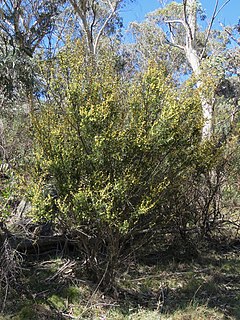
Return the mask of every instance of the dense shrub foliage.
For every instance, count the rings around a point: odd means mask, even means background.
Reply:
[[[179,221],[186,220],[184,225],[195,221],[189,216],[191,209],[178,207],[179,198],[186,196],[182,190],[197,172],[204,173],[212,164],[211,142],[201,145],[200,133],[202,124],[199,98],[193,89],[185,89],[180,94],[163,66],[151,64],[146,72],[140,72],[132,79],[123,79],[114,67],[114,60],[104,58],[96,64],[85,60],[83,45],[79,42],[60,53],[52,66],[51,94],[48,100],[34,117],[33,122],[35,133],[35,153],[36,161],[30,191],[34,218],[42,220],[49,219],[59,224],[64,231],[79,235],[79,244],[89,260],[90,267],[102,276],[100,265],[103,259],[113,267],[121,254],[129,254],[125,246],[136,239],[143,241],[154,235],[154,230],[179,226]],[[139,236],[144,230],[148,237]],[[61,100],[57,99],[60,91]]]

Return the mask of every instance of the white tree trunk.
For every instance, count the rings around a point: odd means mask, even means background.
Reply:
[[[201,59],[196,50],[196,39],[197,17],[197,0],[183,0],[184,10],[184,24],[186,32],[186,41],[184,50],[185,50],[186,57],[194,73],[198,79],[197,86],[199,88],[204,84],[200,78],[202,77],[201,72]],[[210,139],[212,134],[213,109],[213,105],[208,102],[204,94],[200,94],[202,109],[203,118],[204,122],[202,130],[202,140]]]
[[[202,131],[202,138],[203,140],[210,139],[212,134],[212,129],[213,109],[213,105],[209,103],[204,95],[200,93],[201,102],[202,108],[203,119],[204,121]],[[201,77],[201,68],[200,59],[196,52],[194,48],[190,47],[191,48],[186,48],[186,56],[189,63],[194,73],[198,78]],[[202,88],[203,84],[202,80],[198,80],[197,85],[198,88]]]
[[[207,102],[206,98],[202,96],[201,95],[202,110],[203,114],[204,124],[202,130],[202,136],[203,140],[210,139],[212,135],[213,129],[213,105]]]

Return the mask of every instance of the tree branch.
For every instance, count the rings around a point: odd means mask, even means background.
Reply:
[[[178,44],[174,43],[170,41],[166,38],[165,38],[167,42],[169,45],[179,49],[183,51],[185,51],[185,48],[182,46]]]
[[[93,53],[96,54],[96,50],[101,36],[108,23],[114,15],[116,12],[117,8],[121,1],[122,0],[117,0],[115,4],[115,6],[113,6],[110,0],[108,0],[108,2],[111,8],[111,11],[110,11],[108,16],[100,29],[96,37],[93,48]]]
[[[187,18],[187,0],[183,0],[183,6],[184,16],[184,20],[185,24],[184,25],[186,32],[188,35],[191,41],[193,40],[193,36],[192,31]]]
[[[220,8],[218,9],[219,0],[216,0],[214,9],[210,22],[208,26],[206,38],[204,44],[203,49],[200,56],[200,59],[201,61],[206,51],[206,48],[209,38],[213,23],[217,16],[220,12],[231,0],[226,0]]]
[[[240,46],[240,39],[235,38],[229,30],[220,22],[221,27],[223,28],[225,32],[229,35],[230,38]]]
[[[219,9],[216,14],[215,17],[216,18],[221,11],[231,0],[226,0],[223,4]]]
[[[91,33],[92,36],[93,34],[93,30],[96,20],[97,14],[96,10],[95,1],[93,0],[92,5],[93,19],[90,27]]]
[[[166,42],[167,40],[168,44],[173,46],[182,50],[185,50],[183,49],[185,48],[180,45],[175,43],[174,35],[172,29],[171,24],[182,24],[185,28],[185,22],[183,20],[177,19],[173,19],[171,20],[167,20],[164,22],[168,24],[170,33],[171,41],[169,41],[166,37]]]
[[[185,26],[185,22],[183,20],[179,19],[173,19],[171,20],[165,20],[164,22],[168,24],[178,23],[183,25],[184,26]]]
[[[76,13],[77,13],[82,21],[85,33],[86,33],[88,46],[91,53],[94,53],[93,38],[92,34],[89,28],[86,17],[86,11],[85,14],[81,8],[80,8],[75,0],[69,0]]]

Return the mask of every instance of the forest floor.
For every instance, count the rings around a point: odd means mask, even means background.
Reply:
[[[209,250],[203,250],[196,258],[189,258],[190,255],[175,255],[163,253],[147,256],[140,261],[133,261],[129,264],[127,269],[120,270],[117,277],[116,292],[110,297],[99,291],[97,285],[84,278],[80,261],[72,258],[61,258],[33,260],[27,263],[18,282],[23,284],[8,295],[5,302],[4,295],[0,298],[0,302],[5,304],[4,312],[0,315],[0,320],[12,319],[16,320],[77,319],[122,320],[200,320],[240,319],[240,244],[230,246],[225,246]]]

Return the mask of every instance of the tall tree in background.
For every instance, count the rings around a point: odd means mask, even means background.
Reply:
[[[116,17],[121,4],[124,1],[120,0],[103,0],[99,1],[93,0],[68,0],[73,8],[75,13],[80,20],[82,28],[84,32],[85,37],[89,52],[94,56],[97,52],[99,42],[101,38]]]
[[[175,46],[176,46],[185,53],[187,60],[193,71],[196,77],[197,81],[197,86],[200,87],[204,86],[203,76],[201,67],[207,50],[207,45],[212,27],[213,22],[219,12],[230,0],[225,1],[223,5],[218,9],[219,1],[217,0],[215,4],[215,9],[208,27],[204,41],[202,51],[197,50],[198,47],[196,34],[198,26],[197,23],[197,15],[199,3],[197,0],[183,0],[182,7],[183,5],[183,13],[181,19],[172,19],[164,21],[169,25],[170,38],[168,42]],[[202,132],[202,139],[210,139],[212,134],[213,128],[213,106],[214,102],[213,99],[209,100],[204,94],[200,92],[202,104],[202,109],[204,122]],[[185,35],[185,39],[182,45],[176,42],[175,41],[175,36],[172,30],[176,24],[180,24],[183,28]]]
[[[207,28],[202,31],[200,21],[206,18],[198,0],[183,0],[181,4],[173,1],[152,13],[148,14],[147,23],[143,24],[134,23],[132,29],[137,39],[141,39],[143,44],[146,39],[153,55],[153,49],[159,53],[160,59],[171,61],[166,63],[172,68],[173,72],[177,72],[181,78],[184,72],[193,74],[196,80],[196,84],[199,89],[202,105],[203,120],[202,139],[207,140],[211,138],[213,130],[213,121],[214,95],[209,95],[205,92],[207,86],[204,79],[206,76],[204,69],[209,57],[215,57],[222,53],[226,49],[227,37],[221,32],[216,30],[212,30],[213,23],[219,13],[222,9],[230,0],[224,2],[223,6],[219,6],[219,1],[215,1],[215,8]],[[147,29],[148,26],[151,31],[151,37],[145,36],[143,31]],[[140,51],[147,52],[146,47],[139,48]],[[157,43],[159,48],[155,50]],[[213,73],[212,81],[215,75]]]
[[[51,1],[41,0],[33,1],[35,0],[0,0],[0,15],[1,13],[0,25],[1,37],[11,45],[17,47],[31,57],[44,38],[52,29],[54,24],[54,20],[59,12],[60,4],[64,1],[55,0]]]
[[[36,1],[30,0],[0,0],[0,38],[1,48],[0,57],[1,61],[0,74],[0,80],[1,104],[2,104],[1,113],[5,113],[6,107],[11,99],[11,104],[14,99],[19,102],[26,103],[26,94],[32,93],[35,89],[35,83],[36,65],[33,56],[37,49],[43,44],[45,37],[51,33],[54,27],[54,22],[60,11],[62,2],[61,0],[55,0],[51,1],[41,0]]]
[[[43,40],[53,29],[55,19],[59,11],[61,1],[56,0],[52,1],[40,0],[36,1],[30,0],[1,0],[0,3],[0,96],[0,115],[2,124],[1,137],[1,149],[4,150],[4,155],[9,154],[1,159],[12,158],[12,152],[14,148],[24,149],[20,139],[25,140],[21,132],[25,132],[21,128],[26,127],[25,120],[29,108],[28,103],[29,98],[35,90],[36,84],[36,62],[33,58],[34,54],[39,47]],[[5,126],[8,130],[4,130]]]

